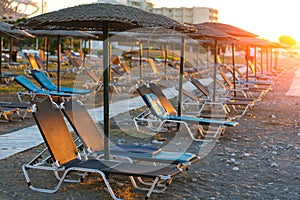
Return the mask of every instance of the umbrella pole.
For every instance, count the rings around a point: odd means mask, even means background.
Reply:
[[[255,78],[257,74],[257,66],[256,68],[257,64],[256,66],[257,62],[257,59],[256,61],[257,57],[257,53],[256,55],[257,49],[255,45],[254,58],[254,66],[255,66],[254,70],[255,68],[254,73]]]
[[[108,22],[104,21],[103,24],[103,68],[104,72],[103,77],[103,85],[104,89],[103,90],[103,96],[104,102],[103,100],[104,108],[104,113],[103,111],[104,119],[104,136],[105,134],[104,141],[104,159],[109,160],[110,158],[110,129],[109,108],[109,85],[110,77],[109,54],[109,43],[108,38],[109,40],[108,29]]]
[[[48,69],[49,65],[48,67],[49,62],[48,64],[49,56],[49,47],[50,41],[49,43],[49,39],[47,36],[46,41],[46,50],[45,48],[46,56],[46,70],[48,73]]]
[[[269,67],[271,73],[273,70],[272,71],[273,65],[272,67],[273,63],[273,50],[274,49],[270,48],[270,69]]]
[[[207,50],[207,70],[209,67],[209,62],[210,58],[209,60],[210,50],[210,45],[208,45]]]
[[[235,45],[236,44],[232,43],[232,58],[233,72],[233,77],[234,91],[234,97],[236,97],[236,73],[235,58]]]
[[[165,70],[167,76],[167,72],[168,60],[168,45],[169,44],[165,43],[165,53],[164,51],[165,61],[164,59],[165,63]]]
[[[262,76],[263,73],[263,48],[261,48],[261,71],[260,72]]]
[[[274,59],[274,69],[276,72],[277,67],[278,57],[278,53],[279,49],[277,48],[276,47],[274,54],[275,52]]]
[[[142,60],[142,56],[143,50],[142,43],[140,40],[139,45],[139,60],[140,74],[140,79],[142,82],[143,71]]]
[[[182,93],[183,87],[183,80],[184,66],[185,50],[186,43],[186,39],[183,35],[181,42],[182,46],[181,44],[181,50],[180,63],[180,67],[179,84],[179,89],[178,93],[179,91],[178,98],[178,116],[181,116],[182,114],[182,103],[183,91]]]
[[[249,50],[249,45],[247,45],[246,50],[246,64],[247,62],[246,67],[246,81],[247,83],[249,79],[248,75],[249,77],[249,58],[250,52],[249,54],[250,48]]]
[[[3,42],[3,38],[4,37],[0,36],[0,77],[2,74],[2,54]]]
[[[13,40],[14,39],[10,38],[10,47],[9,56],[10,54],[9,59],[9,64],[13,63],[12,62],[12,50],[13,44]]]
[[[266,71],[269,72],[269,48],[266,48]]]
[[[56,48],[58,48],[57,53],[57,84],[58,88],[57,86],[57,91],[60,92],[60,61],[61,47],[61,43],[60,36],[57,36],[58,43],[58,47]]]
[[[197,69],[200,68],[199,61],[200,47],[200,45],[197,45],[197,60],[196,65]]]
[[[213,101],[215,101],[216,97],[216,84],[217,68],[217,57],[218,47],[218,43],[216,39],[215,41],[215,45],[214,60],[214,65],[213,80]]]

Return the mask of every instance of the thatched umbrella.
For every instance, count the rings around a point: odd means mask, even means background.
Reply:
[[[98,4],[88,4],[67,8],[33,17],[17,25],[18,28],[39,29],[56,29],[60,30],[64,29],[69,30],[86,30],[103,31],[103,62],[104,74],[103,78],[104,82],[104,125],[105,143],[104,147],[105,151],[105,159],[109,159],[110,128],[109,113],[109,81],[110,79],[109,74],[110,70],[109,65],[109,45],[108,41],[109,35],[109,31],[124,31],[136,28],[147,27],[163,27],[169,29],[174,29],[180,31],[188,31],[188,28],[193,28],[185,26],[177,21],[161,15],[152,13],[133,7],[123,5],[100,3]]]
[[[4,22],[0,22],[0,75],[2,75],[2,69],[1,71],[2,61],[2,57],[3,41],[3,37],[11,38],[10,39],[10,44],[12,44],[12,38],[20,39],[28,37],[32,37],[33,38],[34,36],[26,32],[27,31],[11,29],[12,25],[9,24]],[[10,62],[11,60],[11,52],[10,54]]]
[[[229,35],[240,38],[241,37],[250,37],[254,38],[258,37],[258,35],[247,31],[238,27],[228,24],[219,23],[213,22],[207,22],[203,23],[200,23],[206,26],[208,26],[218,30],[224,32]],[[231,42],[232,50],[232,58],[233,70],[233,74],[234,88],[236,88],[236,83],[235,76],[236,78],[235,71],[235,57],[234,53],[235,45],[234,41]],[[235,91],[234,94],[235,95],[236,95]],[[248,69],[248,66],[247,67]]]
[[[83,38],[88,39],[95,39],[97,38],[95,35],[81,31],[60,30],[28,30],[29,33],[36,36],[37,37],[57,37],[58,45],[57,50],[58,48],[57,55],[57,86],[58,93],[60,90],[60,61],[61,49],[61,45],[60,38],[63,37]],[[47,71],[48,69],[48,60],[49,56],[47,53],[46,66]]]
[[[218,45],[218,41],[232,42],[237,40],[239,39],[226,33],[225,32],[206,25],[204,24],[206,23],[202,23],[200,24],[194,24],[194,25],[197,29],[197,31],[198,32],[189,34],[193,39],[201,39],[199,40],[207,39],[211,39],[210,41],[214,43],[215,49],[214,63],[215,65],[213,75],[213,96],[212,94],[213,101],[215,101],[216,95],[216,86],[217,66],[217,57]]]
[[[278,44],[265,39],[263,39],[255,37],[239,37],[239,41],[237,41],[236,40],[235,45],[238,45],[247,46],[247,50],[249,49],[249,45],[250,46],[257,48],[255,47],[266,48],[281,48],[281,45]],[[255,77],[256,75],[256,49],[255,52],[255,58],[254,62],[255,68]],[[248,82],[248,67],[247,65],[246,74],[246,79]],[[248,62],[247,60],[247,64],[248,66]],[[262,50],[261,53],[262,54]],[[261,56],[262,59],[262,55]]]

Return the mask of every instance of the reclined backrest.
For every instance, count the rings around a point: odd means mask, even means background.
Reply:
[[[36,109],[33,113],[33,116],[40,131],[49,149],[50,154],[54,159],[57,163],[57,160],[60,165],[67,163],[72,160],[77,159],[78,151],[71,135],[67,126],[65,122],[62,114],[59,108],[55,108],[51,102],[47,101],[42,102],[37,104]]]
[[[124,71],[128,74],[130,74],[130,71],[128,66],[126,62],[127,61],[121,61],[121,65]]]
[[[43,62],[43,61],[39,56],[35,55],[34,58],[39,67],[39,69],[44,70],[45,70],[46,67],[45,66]]]
[[[80,102],[76,101],[67,101],[63,103],[63,107],[62,110],[75,132],[80,133],[79,136],[82,140],[87,148],[90,148],[91,152],[95,152],[104,150],[104,137],[101,129],[99,129],[86,109]]]
[[[231,81],[221,69],[220,72],[219,72],[221,76],[228,86],[232,89],[234,88],[234,87]]]
[[[86,69],[85,72],[96,82],[100,85],[102,82],[96,75],[94,72],[88,69]]]
[[[153,113],[154,114],[158,117],[166,117],[168,114],[157,97],[155,94],[151,93],[152,94],[145,94],[144,97],[151,110]]]
[[[204,86],[201,82],[194,78],[190,78],[191,83],[200,90],[203,94],[204,95],[209,98],[210,98],[210,94],[207,88],[207,87]]]
[[[159,100],[149,87],[144,84],[142,85],[140,85],[137,89],[138,92],[143,99],[147,106],[153,113],[154,114],[160,117],[168,114],[164,108]]]
[[[20,76],[17,76],[13,79],[29,91],[30,91],[34,92],[41,91],[43,90],[40,88],[24,76],[22,75],[18,75]]]
[[[149,58],[148,61],[150,65],[152,70],[154,73],[158,73],[159,72],[155,64],[153,59]]]
[[[160,87],[156,84],[154,83],[150,83],[149,86],[152,91],[157,97],[163,106],[166,111],[167,111],[168,115],[172,115],[177,116],[178,114],[176,110],[169,100],[164,94]]]
[[[234,70],[238,75],[240,78],[245,78],[244,74],[237,68],[235,66],[235,70]],[[233,68],[229,65],[227,65],[227,69],[233,76]]]
[[[42,87],[46,88],[46,89],[55,91],[57,90],[57,86],[55,86],[52,82],[46,75],[44,72],[37,70],[32,70],[32,75],[39,83],[40,85],[41,83]]]
[[[28,61],[29,59],[30,64],[32,67],[32,69],[39,70],[40,69],[37,62],[36,61],[33,55],[29,54],[28,57]]]

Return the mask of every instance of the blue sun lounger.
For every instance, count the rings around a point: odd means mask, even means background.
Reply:
[[[82,103],[77,100],[73,101],[62,102],[60,106],[62,111],[74,130],[77,134],[87,150],[90,154],[94,154],[99,155],[103,154],[104,148],[104,135],[101,129],[97,126],[93,120],[85,107]],[[175,164],[179,167],[185,169],[185,171],[193,164],[201,159],[196,155],[191,153],[181,152],[170,152],[164,151],[160,149],[149,147],[134,145],[111,145],[110,150],[111,154],[123,157],[127,157],[132,160],[157,162],[164,163]]]
[[[45,90],[42,89],[36,85],[30,80],[24,76],[23,75],[19,75],[14,78],[15,81],[20,84],[23,88],[27,90],[28,91],[21,91],[17,93],[17,96],[20,102],[23,102],[22,96],[27,95],[29,95],[31,99],[29,100],[32,101],[47,97],[53,102],[53,98],[51,97],[60,98],[64,101],[78,96],[77,94],[74,94],[62,92],[53,91]]]
[[[37,70],[31,70],[32,75],[39,84],[44,88],[51,91],[58,91],[58,87],[54,84],[53,83],[47,76],[44,72]],[[77,94],[83,95],[88,94],[90,94],[92,91],[86,89],[82,89],[66,87],[61,87],[59,88],[61,92]]]
[[[202,125],[206,125],[216,127],[218,127],[214,134],[211,138],[215,138],[223,132],[225,127],[236,127],[239,123],[234,121],[228,120],[221,120],[208,118],[204,118],[195,116],[178,116],[176,110],[173,106],[168,100],[167,98],[161,98],[154,93],[151,88],[144,84],[142,84],[136,89],[144,101],[148,109],[143,112],[136,117],[135,117],[134,121],[137,128],[139,131],[138,124],[140,122],[148,122],[148,124],[153,124],[152,122],[160,123],[156,127],[149,125],[156,133],[160,132],[164,129],[166,124],[170,123],[177,124],[183,124],[187,129],[192,139],[196,141],[206,142],[210,142],[210,140],[196,138],[190,129],[188,123],[198,124],[200,133],[205,138],[205,133],[201,127]],[[160,99],[163,99],[162,103]]]

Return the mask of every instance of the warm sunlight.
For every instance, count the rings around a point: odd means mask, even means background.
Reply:
[[[224,1],[222,0],[200,0],[196,1],[192,0],[179,0],[172,2],[172,7],[180,7],[184,6],[189,7],[195,6],[212,7],[218,9],[219,13],[219,22],[233,25],[242,28],[246,30],[257,34],[261,37],[266,38],[270,40],[277,41],[279,36],[283,34],[291,36],[299,42],[300,40],[300,31],[298,27],[293,23],[298,17],[299,13],[297,1],[291,0],[287,0],[283,1],[279,0],[272,1],[250,0],[252,1],[229,0]],[[157,6],[170,6],[167,0],[150,0]]]
[[[249,1],[231,0],[189,0],[180,0],[172,1],[172,5],[169,0],[149,0],[157,7],[165,6],[168,7],[191,7],[195,6],[202,7],[210,7],[218,9],[219,13],[219,22],[233,25],[254,33],[259,35],[261,37],[274,41],[278,41],[278,37],[282,35],[287,35],[292,37],[300,43],[300,29],[293,23],[298,17],[299,14],[297,1],[293,0],[287,0],[283,1],[279,0],[269,1],[253,0]],[[47,4],[47,11],[51,11],[78,4],[84,3],[97,2],[96,0],[75,0],[71,1],[67,0],[44,0]]]

